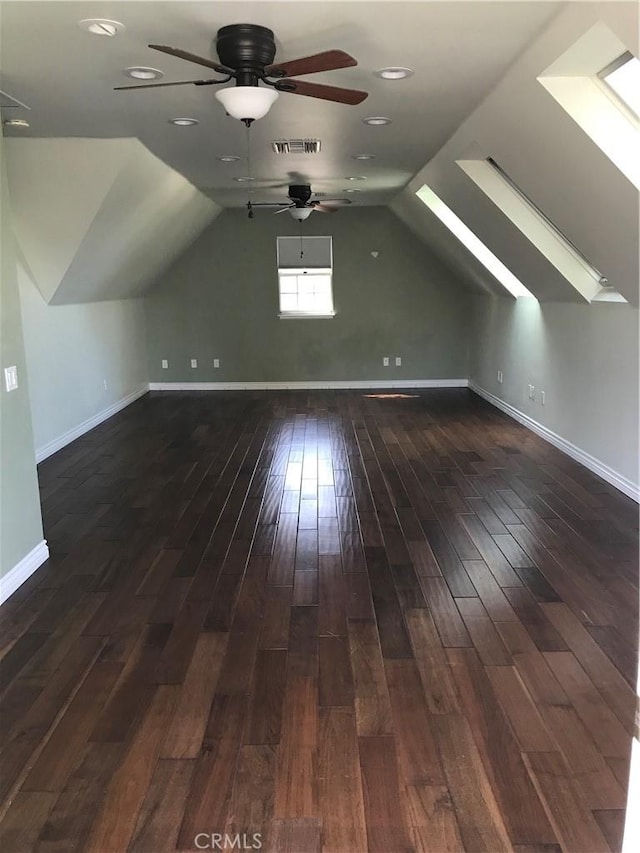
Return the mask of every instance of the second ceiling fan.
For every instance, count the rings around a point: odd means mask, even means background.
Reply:
[[[358,61],[342,50],[328,50],[311,56],[274,64],[276,49],[274,33],[266,27],[250,24],[234,24],[222,28],[217,32],[216,47],[220,63],[178,48],[154,44],[148,46],[155,50],[212,69],[223,77],[219,78],[120,86],[116,89],[136,89],[188,85],[204,86],[220,84],[235,80],[235,85],[215,93],[230,114],[248,124],[266,114],[280,91],[350,105],[357,105],[366,99],[368,92],[297,80],[292,77],[356,66]],[[242,115],[243,110],[257,114]]]
[[[293,218],[299,221],[305,221],[313,211],[325,213],[334,213],[338,208],[352,204],[349,199],[332,198],[312,199],[313,192],[310,185],[295,184],[288,187],[288,197],[291,203],[269,202],[259,203],[248,202],[249,217],[252,218],[253,209],[257,207],[268,208],[278,208],[273,213],[278,214],[288,211]]]

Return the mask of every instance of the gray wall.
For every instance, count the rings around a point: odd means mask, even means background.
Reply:
[[[18,274],[29,376],[31,408],[36,451],[40,451],[69,431],[140,389],[148,383],[146,356],[144,316],[142,301],[137,299],[55,306],[48,305],[20,264]]]
[[[287,214],[275,216],[262,211],[249,221],[244,210],[226,210],[161,279],[145,300],[150,382],[444,379],[467,378],[468,364],[469,296],[442,265],[387,208],[363,207],[326,215],[315,213],[301,226],[303,234],[333,235],[335,317],[331,319],[278,319],[276,237],[299,234],[299,225]],[[402,356],[402,367],[382,367],[382,357]],[[198,358],[198,369],[189,368],[190,358]],[[213,357],[221,359],[220,369],[213,369]],[[169,360],[169,369],[160,369],[163,357]],[[377,260],[370,252],[379,251]]]
[[[15,567],[43,538],[36,471],[20,305],[16,269],[16,255],[11,223],[11,212],[2,149],[3,141],[0,133],[0,191],[1,195],[0,274],[0,346],[2,374],[2,387],[0,391],[0,577]],[[7,394],[4,384],[4,367],[17,365],[19,381],[19,389]]]
[[[512,300],[479,296],[474,299],[474,326],[470,362],[470,380],[514,407],[603,463],[638,489],[638,404],[638,310],[623,303],[574,304],[558,303],[539,303],[530,299]],[[536,386],[535,401],[528,400],[528,384]],[[504,382],[497,384],[497,370],[503,370]],[[545,392],[545,405],[541,405],[541,390]]]

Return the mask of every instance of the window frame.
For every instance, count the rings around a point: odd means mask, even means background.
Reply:
[[[314,235],[299,238],[303,240],[316,239],[328,240],[330,266],[306,266],[301,262],[300,266],[280,266],[280,245],[278,241],[282,239],[298,239],[286,234],[276,239],[278,286],[278,319],[332,319],[336,314],[333,290],[333,243],[331,235]],[[328,302],[331,309],[326,311],[312,310],[293,310],[283,309],[282,304],[283,291],[282,286],[284,278],[296,278],[296,295],[299,300],[300,293],[298,279],[304,276],[312,280],[314,276],[328,278]]]

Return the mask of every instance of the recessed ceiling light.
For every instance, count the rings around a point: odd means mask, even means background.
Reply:
[[[119,32],[125,29],[124,25],[117,21],[105,19],[83,19],[78,22],[78,26],[82,29],[92,34],[102,36],[113,37]]]
[[[124,73],[128,76],[132,78],[144,80],[150,80],[162,78],[164,75],[163,71],[150,67],[137,66],[125,69]]]
[[[7,119],[3,121],[4,126],[8,127],[27,128],[31,125],[29,123],[27,120],[14,118],[15,119]]]
[[[358,193],[362,191],[361,190],[357,188],[347,188],[341,191],[348,194]]]
[[[252,182],[256,179],[250,176],[240,176],[242,177],[237,177],[233,179],[237,182],[243,183],[246,182]]]
[[[396,80],[408,78],[414,74],[413,70],[405,67],[386,67],[374,72],[374,75],[386,80]]]
[[[351,181],[362,181],[367,180],[366,176],[348,176],[347,175],[346,180]]]
[[[364,161],[367,160],[375,159],[375,155],[369,154],[358,154],[353,156],[353,159],[358,160]]]
[[[183,127],[197,125],[200,121],[194,118],[182,117],[171,119],[170,118],[169,122],[177,126]]]
[[[381,116],[375,116],[371,117],[368,117],[362,120],[364,123],[371,126],[382,126],[387,125],[391,123],[391,119]]]
[[[240,157],[233,155],[224,155],[217,158],[219,161],[227,163],[239,161]]]

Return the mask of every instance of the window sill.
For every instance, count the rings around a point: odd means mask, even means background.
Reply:
[[[335,311],[330,313],[317,314],[309,313],[295,312],[279,313],[278,315],[279,319],[332,319],[335,315]]]

